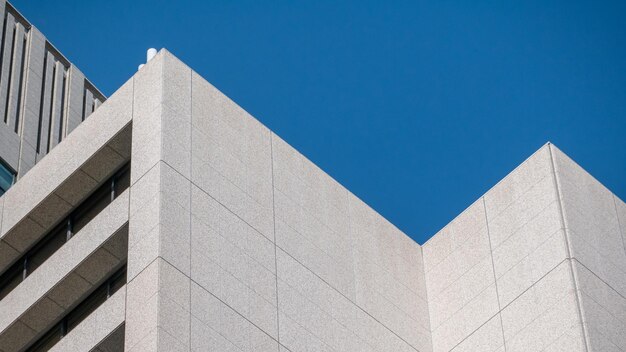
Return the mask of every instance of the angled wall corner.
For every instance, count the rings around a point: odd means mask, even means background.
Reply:
[[[161,50],[134,78],[127,302],[125,350],[130,351],[166,351],[211,350],[278,351],[280,347],[295,351],[301,346],[317,346],[317,350],[336,350],[429,352],[432,348],[421,247],[198,75],[165,50]]]
[[[626,273],[626,249],[624,239],[624,203],[593,177],[557,148],[552,145],[552,155],[567,238],[572,261],[574,278],[582,316],[586,341],[590,351],[619,350],[626,350]]]
[[[434,351],[541,351],[565,346],[572,351],[584,351],[581,321],[564,228],[551,157],[551,145],[547,144],[537,151],[425,244],[423,248]]]
[[[190,217],[191,183],[189,179],[191,151],[188,145],[191,119],[191,70],[164,49],[134,76],[131,181],[129,215],[129,238],[127,300],[125,331],[125,351],[189,351],[190,307]]]

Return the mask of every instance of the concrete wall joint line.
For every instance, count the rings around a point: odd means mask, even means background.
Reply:
[[[195,279],[190,278],[190,281],[197,285],[201,289],[209,294],[239,316],[271,339],[278,343],[278,341],[268,333],[260,327],[246,317],[237,310],[227,303],[206,289],[199,283],[194,280]],[[192,310],[189,314],[197,319],[201,320],[201,318],[195,315]],[[161,258],[165,261],[169,264],[165,259]],[[233,342],[227,339],[231,343]],[[222,336],[224,335],[219,334]]]
[[[479,330],[495,317],[497,315],[501,313],[499,312],[498,312],[487,319],[486,320],[486,321],[479,326],[466,336],[460,341],[456,344],[450,348],[448,352],[454,351],[455,348],[459,346],[466,340]]]
[[[293,260],[299,264],[338,294],[339,294],[352,304],[357,308],[366,314],[383,327],[404,342],[414,350],[419,351],[416,347],[412,345],[394,331],[388,327],[383,323],[373,316],[358,304],[354,302],[348,297],[343,293],[338,290],[329,283],[308,267],[289,254],[289,253],[279,246],[275,246],[283,252]],[[331,315],[313,302],[310,302],[314,305],[327,314]],[[297,291],[297,289],[286,283],[284,283],[291,287]],[[347,329],[351,332],[353,330]]]
[[[431,348],[432,346],[432,331],[433,333],[430,308],[428,294],[428,280],[426,280],[426,272],[424,256],[423,247],[422,245],[419,245],[421,256],[422,272],[424,280],[424,291],[427,311],[428,315],[428,319],[429,327],[428,331],[431,336]]]
[[[308,302],[316,307],[327,315],[333,320],[343,327],[355,336],[365,344],[370,347],[376,352],[375,346],[372,346],[369,342],[364,340],[361,336],[358,335],[351,329],[343,323],[335,318],[332,314],[326,311],[321,307],[314,302],[308,297],[304,296],[304,297]],[[380,322],[377,319],[370,315],[370,316],[382,326],[391,332],[404,342],[410,347],[414,350],[419,352],[419,350],[390,329]],[[297,288],[290,285],[290,284],[283,281],[285,284],[295,291],[300,292]],[[352,303],[357,307],[357,304]],[[362,309],[366,314],[369,314]],[[289,255],[288,253],[285,254]]]
[[[583,315],[584,311],[581,302],[580,296],[578,290],[579,285],[577,276],[571,260],[572,256],[572,251],[566,224],[566,216],[562,201],[562,194],[559,179],[557,175],[556,165],[554,153],[553,153],[551,144],[549,144],[548,149],[550,157],[550,164],[556,195],[558,202],[558,210],[560,215],[560,219],[563,230],[565,243],[567,250],[567,257],[570,258],[569,263],[569,267],[572,280],[574,287],[575,296],[581,329],[582,329],[583,343],[585,347],[585,351],[589,351],[589,336],[585,327]]]
[[[621,319],[614,314],[613,312],[614,311],[609,309],[595,299],[590,295],[581,290],[581,293],[587,298],[595,303],[599,306],[605,308],[608,314],[616,320],[626,324],[626,322]],[[607,341],[609,341],[608,338]]]
[[[499,294],[496,274],[494,261],[493,256],[493,250],[490,235],[489,227],[489,223],[486,204],[484,195],[482,199],[485,216],[485,220],[487,232],[488,241],[489,245],[489,255],[491,259],[492,268],[496,293],[496,296],[498,304],[498,312],[497,314],[499,318],[501,326],[502,339],[505,352],[507,351],[503,324],[501,311],[502,311],[500,300],[500,296]]]
[[[130,79],[131,83],[131,102],[130,106],[131,112],[130,118],[131,132],[131,149],[130,153],[131,157],[131,164],[132,162],[132,127],[134,116],[135,94],[135,75]],[[124,303],[124,322],[128,316],[128,284],[129,282],[128,279],[124,287],[125,292]],[[129,184],[128,189],[129,194],[129,198],[127,210],[128,214],[128,218],[129,224],[131,219],[130,206],[130,198],[132,200],[133,184]],[[127,248],[127,256],[129,253],[131,248]],[[132,172],[132,169],[128,172]],[[132,176],[130,179],[132,180]],[[128,257],[127,262],[128,264]],[[130,223],[129,226],[130,229]],[[130,232],[129,235],[130,238]]]
[[[583,236],[580,232],[576,231],[567,228],[563,230],[569,231],[568,232],[568,233],[576,235],[580,240],[582,242],[589,248],[593,250],[599,254],[602,255],[602,253],[600,249],[598,249],[596,245],[591,243],[586,239]],[[626,270],[622,270],[622,266],[616,263],[611,259],[606,257],[601,258],[608,263],[612,264],[622,272],[626,274]],[[574,259],[576,258],[571,258]]]
[[[188,346],[190,350],[192,349],[191,342],[192,331],[191,306],[192,297],[191,296],[191,277],[193,277],[192,272],[193,265],[192,264],[192,230],[190,225],[189,238],[189,312],[190,315],[189,320],[189,337]],[[193,121],[193,79],[194,71],[189,69],[190,84],[189,93],[190,105],[189,126],[190,146],[193,146],[193,126],[191,122]],[[193,166],[193,147],[191,147],[189,151],[190,164],[189,165],[189,194],[189,220],[191,224],[193,221],[192,193],[191,188],[191,182]]]
[[[271,175],[272,197],[272,209],[274,248],[275,270],[275,283],[276,305],[276,310],[277,314],[276,318],[277,328],[277,341],[280,346],[280,317],[279,301],[278,278],[277,255],[276,227],[275,193],[274,176],[274,164],[273,141],[273,132],[270,131],[269,135],[270,139],[270,146],[271,168]]]
[[[496,278],[500,278],[502,277],[511,271],[515,269],[515,266],[522,262],[527,258],[531,256],[534,252],[535,251],[545,244],[551,240],[553,236],[557,234],[559,231],[563,231],[566,229],[560,228],[553,232],[545,239],[528,253],[517,262],[504,272],[498,277]],[[496,275],[495,272],[494,270],[494,275]]]
[[[614,292],[625,300],[626,300],[626,297],[603,279],[599,276],[592,270],[576,258],[572,258],[572,260],[574,260],[580,265],[586,269],[592,274],[605,285],[613,290]]]
[[[620,220],[619,213],[617,207],[616,195],[612,193],[613,202],[617,220],[620,233],[625,254],[626,254],[626,227],[625,229],[626,224],[622,224]]]
[[[442,263],[451,256],[455,254],[455,252],[462,248],[464,244],[471,240],[472,236],[473,237],[481,231],[485,227],[481,227],[469,235],[467,239],[461,243],[449,253],[446,255],[439,261],[435,263],[431,263],[432,268],[426,269],[425,267],[425,273],[427,273],[438,266],[438,265]],[[443,228],[440,232],[444,230],[448,227],[449,224]],[[450,224],[454,222],[454,220],[453,219],[450,223]],[[433,238],[437,236],[436,234]]]
[[[196,188],[207,196],[211,198],[211,200],[215,202],[228,211],[232,215],[234,216],[243,223],[244,223],[251,229],[260,236],[261,236],[266,240],[271,241],[258,230],[232,210],[208,193],[203,189],[195,183],[191,182],[191,185],[195,186]],[[258,264],[264,268],[271,271],[271,270],[255,259],[250,257],[252,259]],[[228,241],[235,246],[239,248],[234,242]],[[225,240],[229,240],[226,237]]]

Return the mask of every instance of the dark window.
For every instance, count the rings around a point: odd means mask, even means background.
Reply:
[[[0,160],[0,196],[1,196],[11,187],[14,182],[15,178],[15,172],[14,172]]]
[[[29,275],[40,266],[59,249],[105,208],[130,185],[130,164],[126,164],[100,187],[78,206],[68,217],[63,220],[51,231],[47,234],[0,276],[0,301]]]
[[[29,352],[44,352],[50,349],[60,340],[78,325],[126,283],[126,265],[113,274],[101,285],[97,288],[73,309],[68,313],[44,335],[25,351]]]

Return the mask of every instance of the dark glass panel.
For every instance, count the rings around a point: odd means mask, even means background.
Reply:
[[[130,167],[126,166],[125,166],[115,178],[115,182],[114,191],[115,197],[119,196],[120,194],[130,186]]]
[[[15,175],[8,167],[4,165],[4,163],[0,161],[0,196],[2,195],[10,188],[14,181]]]
[[[0,278],[0,299],[2,299],[10,292],[22,282],[23,276],[23,258],[20,258],[18,263],[17,263],[7,270]]]
[[[32,254],[28,255],[27,270],[28,276],[46,260],[56,252],[60,247],[64,245],[66,241],[68,228],[67,224],[63,224],[57,227],[51,234],[47,236],[44,242],[32,251]]]
[[[101,305],[107,298],[107,289],[106,285],[100,287],[89,296],[86,300],[81,303],[66,317],[67,323],[68,332],[74,328]]]
[[[82,204],[77,208],[74,214],[73,219],[72,233],[76,234],[90,221],[105,208],[111,203],[110,186],[110,181],[106,181],[108,182],[99,189]]]
[[[37,343],[27,350],[29,352],[43,352],[48,351],[59,341],[60,341],[63,336],[62,325],[58,325],[44,335]]]

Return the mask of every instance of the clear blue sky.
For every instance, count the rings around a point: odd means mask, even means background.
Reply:
[[[160,0],[120,1],[14,0],[14,4],[33,23],[108,96],[134,73],[147,48],[164,46],[418,242],[423,243],[549,139],[623,199],[626,194],[626,1],[313,1],[164,1]]]

